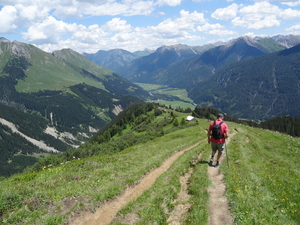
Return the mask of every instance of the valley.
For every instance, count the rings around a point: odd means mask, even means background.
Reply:
[[[152,100],[151,101],[151,102],[158,103],[163,105],[170,106],[175,109],[176,108],[180,108],[185,109],[190,108],[192,109],[197,105],[193,103],[193,100],[188,97],[188,92],[184,89],[168,87],[167,85],[150,84],[142,83],[135,83],[144,89],[148,91],[153,97],[153,94],[158,94],[167,96],[171,96],[179,98],[176,100],[171,101],[171,100],[164,99],[164,96],[162,96],[162,99]]]

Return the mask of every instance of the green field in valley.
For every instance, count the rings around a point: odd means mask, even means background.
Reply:
[[[149,84],[143,83],[135,83],[138,85],[149,92],[154,94],[156,93],[165,95],[178,97],[181,100],[175,101],[170,101],[163,99],[158,99],[154,101],[153,102],[166,105],[167,106],[171,105],[173,109],[174,108],[180,107],[184,109],[189,108],[193,109],[196,106],[192,104],[193,100],[188,97],[188,92],[184,89],[175,88],[169,87],[166,85]]]

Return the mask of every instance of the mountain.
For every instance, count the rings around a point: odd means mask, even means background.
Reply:
[[[272,52],[284,49],[285,48],[274,41],[275,40],[270,39],[262,41],[257,41],[249,37],[245,36],[233,40],[224,45],[212,48],[197,56],[180,61],[159,72],[153,73],[153,77],[152,81],[156,83],[162,84],[188,89],[196,83],[202,82],[203,80],[207,79],[221,69],[235,62],[257,57]],[[151,74],[145,74],[145,76],[151,76]]]
[[[147,56],[142,57],[132,61],[132,62],[123,68],[120,74],[131,81],[135,82],[148,83],[163,83],[163,78],[161,79],[158,74],[163,70],[172,65],[182,60],[196,56],[213,47],[213,45],[206,45],[199,47],[193,47],[181,44],[176,45],[166,46],[160,47],[153,53]]]
[[[107,67],[108,68],[113,71],[118,73],[119,70],[133,60],[139,57],[140,56],[135,55],[135,54],[125,50],[119,49],[115,49],[107,51],[101,50],[94,54],[84,53],[82,54],[91,61],[101,66]]]
[[[141,88],[106,68],[93,63],[80,54],[70,49],[66,49],[49,54],[32,45],[18,42],[10,42],[5,39],[0,39],[0,108],[1,112],[0,117],[1,131],[0,146],[2,154],[0,158],[1,174],[10,174],[23,169],[25,165],[13,166],[16,170],[12,169],[14,155],[19,154],[26,157],[35,153],[47,152],[48,147],[60,152],[78,146],[92,136],[132,102],[145,100],[149,94]],[[16,142],[10,140],[17,136]]]
[[[146,49],[142,51],[137,51],[132,53],[128,51],[121,49],[113,49],[108,51],[102,50],[97,51],[99,52],[93,53],[83,53],[84,56],[91,61],[101,66],[108,68],[113,71],[117,73],[119,73],[123,71],[123,67],[127,65],[132,61],[135,59],[145,56],[146,56],[153,52],[147,49]]]
[[[273,36],[272,39],[274,39],[274,40],[287,48],[290,48],[295,46],[299,44],[300,44],[300,35],[275,35],[277,36]]]
[[[210,105],[214,107],[219,108],[224,111],[235,117],[260,120],[264,120],[282,115],[288,115],[296,117],[300,117],[299,107],[300,109],[300,91],[299,87],[300,73],[299,67],[300,57],[300,45],[277,52],[268,54],[251,59],[235,63],[219,71],[207,80],[195,85],[189,92],[189,97],[193,99],[198,105]]]

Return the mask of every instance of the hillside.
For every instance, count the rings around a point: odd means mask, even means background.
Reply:
[[[295,193],[299,193],[299,168],[297,163],[300,144],[299,138],[295,138],[276,132],[251,127],[227,121],[230,131],[230,139],[226,145],[227,160],[225,157],[220,168],[209,167],[207,163],[210,156],[210,148],[207,144],[206,130],[210,120],[198,118],[195,122],[183,122],[188,114],[180,113],[170,110],[164,111],[147,104],[143,107],[135,106],[124,113],[132,116],[128,123],[107,142],[102,138],[97,138],[76,150],[66,152],[61,162],[54,164],[58,156],[50,157],[46,164],[40,164],[24,173],[0,181],[0,218],[3,224],[100,224],[170,224],[175,221],[184,224],[204,225],[214,220],[216,224],[226,223],[233,224],[298,224],[300,213],[298,206],[300,199]],[[112,217],[108,220],[100,214],[106,205],[119,200],[126,194],[130,194],[130,190],[134,190],[130,200],[125,200],[113,210]],[[228,202],[222,217],[218,217],[218,212],[212,210],[222,208],[221,202]],[[223,192],[216,192],[214,181],[219,176],[219,187],[224,186]],[[220,200],[212,206],[213,193],[220,194]],[[123,146],[124,150],[113,153],[118,146]],[[110,145],[110,154],[103,153]],[[85,152],[90,156],[78,158]],[[114,124],[119,123],[128,117],[123,117]],[[106,130],[101,133],[103,137],[107,136]],[[180,121],[177,126],[175,120]],[[138,141],[134,144],[128,142]]]
[[[41,148],[42,144],[32,144],[41,142],[59,152],[65,151],[69,148],[77,147],[93,136],[97,131],[103,127],[132,102],[141,102],[149,96],[148,92],[108,69],[100,66],[88,60],[80,54],[70,49],[66,49],[49,54],[32,45],[16,42],[11,42],[5,39],[0,39],[0,91],[1,129],[0,148],[2,153],[0,157],[0,176],[7,176],[21,171],[29,164],[36,161],[36,157],[43,156],[46,152],[47,147]],[[15,141],[10,140],[13,136]]]
[[[217,73],[208,80],[197,85],[189,92],[189,97],[193,99],[198,105],[210,105],[216,108],[219,108],[231,115],[240,118],[244,118],[260,120],[264,120],[283,115],[288,115],[296,117],[300,117],[299,110],[299,105],[300,101],[299,96],[299,87],[298,83],[300,78],[299,68],[300,54],[300,45],[292,48],[262,56],[230,65]]]

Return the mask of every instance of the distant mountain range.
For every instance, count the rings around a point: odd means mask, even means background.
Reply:
[[[203,46],[199,49],[184,45],[163,46],[159,48],[153,53],[133,60],[129,63],[121,68],[118,73],[133,82],[159,84],[168,85],[172,87],[183,88],[187,90],[191,99],[197,104],[202,106],[207,105],[219,108],[227,112],[231,115],[243,118],[259,120],[269,119],[275,116],[284,115],[300,116],[297,94],[291,93],[298,93],[297,85],[298,83],[297,78],[298,74],[297,69],[300,65],[300,61],[293,60],[298,57],[297,47],[300,43],[300,36],[290,35],[285,36],[281,35],[265,38],[251,38],[246,36],[240,37],[229,42],[216,45]],[[266,85],[265,81],[271,82],[272,76],[276,76],[276,88]],[[293,52],[287,56],[284,52],[289,49]],[[227,83],[219,77],[226,77]],[[240,71],[240,75],[236,77],[236,71]],[[234,84],[232,76],[237,79]],[[252,96],[253,100],[245,100]],[[285,72],[279,68],[286,68]],[[284,92],[282,87],[287,88]],[[288,88],[288,84],[289,85],[294,88]]]

